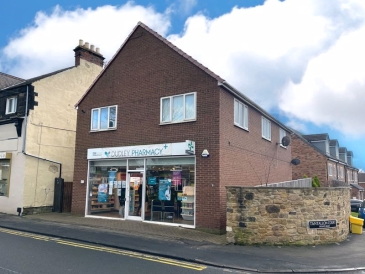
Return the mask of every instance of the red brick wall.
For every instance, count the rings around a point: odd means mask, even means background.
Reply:
[[[219,211],[216,210],[216,203],[219,198],[219,193],[209,185],[213,182],[219,187],[219,88],[216,80],[206,74],[155,37],[139,27],[121,52],[108,67],[104,73],[79,106],[77,126],[75,168],[72,213],[83,214],[85,209],[86,184],[80,184],[80,180],[87,180],[87,148],[141,145],[170,142],[182,142],[186,140],[192,140],[196,142],[197,163],[196,172],[196,226],[211,229],[221,229]],[[180,94],[197,91],[197,121],[193,122],[165,125],[160,125],[160,97]],[[90,132],[90,112],[92,108],[112,105],[118,104],[117,130],[102,132]],[[209,150],[211,157],[201,159],[200,154],[205,148]]]
[[[313,178],[316,174],[322,184],[327,183],[327,157],[322,154],[299,138],[295,134],[292,137],[292,157],[300,159],[300,164],[292,167],[293,175],[292,174],[293,180],[301,178],[305,175]]]
[[[226,219],[226,185],[260,185],[259,175],[265,182],[263,165],[268,165],[274,157],[268,182],[286,181],[291,179],[290,153],[292,148],[284,149],[276,145],[279,138],[278,128],[272,123],[272,143],[261,139],[261,115],[250,109],[250,133],[233,126],[233,96],[217,86],[217,81],[170,48],[158,39],[139,27],[93,87],[78,108],[75,167],[72,212],[83,214],[85,209],[86,184],[79,184],[80,180],[87,180],[87,148],[141,145],[170,142],[182,142],[186,140],[196,141],[196,227],[214,231],[224,231]],[[182,94],[197,91],[197,120],[193,122],[165,125],[160,125],[160,97]],[[90,132],[90,112],[92,108],[118,104],[117,131]],[[205,159],[200,156],[203,149],[208,149],[210,157]]]

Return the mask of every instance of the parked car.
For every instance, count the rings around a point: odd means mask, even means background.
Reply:
[[[364,219],[364,222],[363,227],[365,227],[365,200],[360,206],[358,213],[358,218]]]
[[[351,199],[351,212],[355,212],[358,213],[359,211],[360,205],[364,202],[361,200],[355,199]]]

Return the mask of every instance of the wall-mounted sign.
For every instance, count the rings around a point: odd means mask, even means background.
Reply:
[[[168,143],[147,145],[135,146],[120,147],[102,148],[98,148],[88,149],[88,159],[103,159],[128,158],[158,156],[188,155],[195,155],[195,141],[186,140],[185,142],[177,143]]]
[[[309,228],[314,229],[332,228],[337,226],[337,221],[335,220],[318,220],[314,221],[309,221]]]

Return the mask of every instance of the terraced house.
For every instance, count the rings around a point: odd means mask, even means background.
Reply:
[[[340,147],[338,140],[334,139],[330,139],[328,134],[316,134],[304,135],[298,132],[295,132],[292,137],[292,149],[293,157],[300,159],[300,165],[293,167],[293,179],[298,179],[304,176],[312,177],[317,176],[321,182],[321,186],[330,186],[347,185],[353,188],[352,197],[356,191],[356,198],[363,189],[358,183],[358,175],[359,169],[353,166],[353,152],[346,149],[346,147]]]
[[[55,178],[60,178],[70,182],[73,178],[74,151],[76,124],[76,113],[74,105],[80,97],[103,69],[103,57],[98,50],[81,41],[75,49],[75,64],[70,67],[26,80],[1,73],[0,80],[0,212],[12,214],[27,214],[38,212],[51,211],[53,207]]]

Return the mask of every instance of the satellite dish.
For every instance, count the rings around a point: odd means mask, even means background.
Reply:
[[[281,141],[281,144],[284,146],[289,146],[291,141],[289,136],[284,136]]]
[[[294,166],[295,164],[295,166],[300,164],[300,159],[294,158],[296,159],[292,159],[291,162]]]

